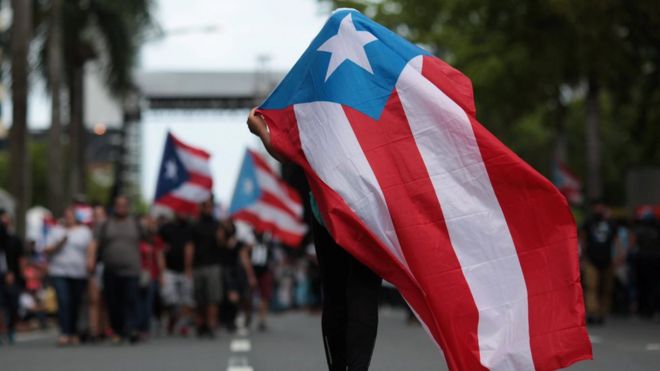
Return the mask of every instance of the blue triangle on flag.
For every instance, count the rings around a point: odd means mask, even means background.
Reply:
[[[175,142],[170,133],[168,133],[159,170],[155,198],[156,200],[178,188],[188,180],[190,176],[186,168],[178,155]]]
[[[252,157],[247,150],[242,163],[239,175],[229,209],[229,213],[233,214],[257,202],[261,196],[261,190],[258,181],[255,166]]]

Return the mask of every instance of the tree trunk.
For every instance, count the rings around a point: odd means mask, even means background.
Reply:
[[[598,84],[592,79],[590,79],[586,98],[586,140],[587,178],[587,195],[591,201],[602,197],[601,156],[601,149],[600,126],[601,117],[599,97],[600,90]]]
[[[51,98],[51,125],[49,133],[48,163],[48,167],[50,175],[48,178],[48,197],[49,207],[53,214],[57,216],[62,215],[65,197],[63,193],[64,179],[63,165],[62,136],[61,109],[61,95],[62,65],[61,0],[51,0],[50,29],[48,51],[48,73],[50,82]]]
[[[71,187],[73,196],[85,193],[85,181],[86,163],[85,159],[86,141],[86,134],[84,124],[83,106],[84,102],[84,84],[83,80],[84,72],[84,62],[72,67],[73,72],[69,86],[70,111],[71,165],[72,169],[71,174]]]
[[[29,177],[30,165],[28,147],[27,107],[28,101],[28,80],[29,68],[28,55],[32,26],[31,18],[32,2],[23,0],[12,0],[13,20],[13,26],[11,40],[11,54],[12,100],[13,104],[12,121],[10,132],[10,154],[9,158],[10,170],[10,190],[16,201],[15,217],[16,223],[16,232],[20,239],[25,240],[25,216],[29,201],[29,192],[30,184]]]

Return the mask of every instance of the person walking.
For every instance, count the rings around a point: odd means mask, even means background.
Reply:
[[[157,224],[156,219],[150,216],[144,216],[141,220],[142,225],[145,232],[145,238],[140,244],[141,268],[139,298],[139,322],[138,327],[142,339],[148,338],[150,331],[150,324],[154,310],[155,300],[159,290],[159,285],[164,267],[164,260],[161,241],[159,241]]]
[[[0,316],[2,321],[0,323],[4,322],[7,342],[13,345],[15,338],[15,331],[18,320],[19,302],[20,294],[25,285],[23,274],[24,269],[27,263],[23,246],[20,240],[13,231],[13,224],[10,214],[4,210],[0,210]]]
[[[650,208],[643,208],[640,212],[639,218],[634,228],[634,242],[637,252],[636,260],[637,272],[638,295],[639,305],[638,310],[641,317],[647,319],[651,319],[658,313],[660,313],[660,225],[657,221],[653,212]]]
[[[587,319],[588,323],[599,325],[605,323],[605,317],[609,312],[613,294],[614,278],[613,256],[615,255],[615,246],[618,242],[616,227],[608,214],[608,209],[602,201],[593,202],[590,217],[583,226],[580,232],[580,240],[583,251],[583,263]]]
[[[269,307],[272,298],[273,290],[273,274],[271,269],[272,253],[272,241],[269,235],[259,232],[255,232],[255,243],[249,246],[249,250],[250,260],[256,281],[256,291],[258,291],[259,301],[257,316],[258,323],[256,328],[262,332],[267,331],[267,319]],[[254,295],[249,295],[249,308],[246,322],[248,327],[250,326],[253,308],[253,299]]]
[[[219,227],[219,223],[213,214],[214,208],[213,198],[211,197],[200,204],[200,215],[192,230],[194,250],[194,269],[193,273],[195,301],[197,306],[197,333],[199,337],[206,336],[214,338],[219,316],[218,311],[223,292],[222,286],[223,284],[221,264],[221,252],[216,236]]]
[[[162,281],[161,296],[169,314],[168,327],[168,334],[172,334],[178,331],[183,336],[187,336],[192,316],[192,309],[194,305],[193,294],[193,269],[194,247],[192,240],[192,229],[186,214],[176,213],[175,220],[164,224],[160,229],[159,234],[164,244],[165,268]]]
[[[325,227],[314,198],[310,196],[310,201],[314,215],[312,231],[321,273],[322,289],[322,331],[328,367],[329,371],[367,371],[369,367],[374,348],[378,324],[378,297],[382,281],[381,278],[338,245]],[[257,109],[251,109],[247,122],[249,130],[260,138],[268,152],[275,158],[281,161],[280,156],[271,148],[270,135],[265,119],[255,113]]]
[[[99,262],[103,264],[103,292],[113,334],[112,343],[119,343],[122,339],[126,339],[133,344],[139,340],[138,324],[139,319],[138,304],[139,278],[141,269],[140,262],[140,243],[144,237],[144,233],[138,219],[131,215],[128,197],[121,196],[115,197],[112,215],[109,219],[99,225],[95,233],[94,256],[98,255]]]
[[[69,207],[64,212],[63,224],[54,227],[49,234],[45,252],[48,257],[48,275],[57,295],[58,319],[60,334],[57,342],[59,346],[79,344],[78,321],[82,297],[87,283],[87,275],[86,262],[88,250],[93,240],[93,236],[91,230],[76,219],[74,207]]]

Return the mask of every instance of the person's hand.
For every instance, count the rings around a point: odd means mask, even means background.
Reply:
[[[267,124],[262,116],[256,113],[256,107],[251,109],[247,121],[248,127],[251,133],[257,136],[266,144],[267,142],[270,143],[270,136],[268,130]]]
[[[271,156],[281,162],[283,162],[283,160],[278,153],[275,152],[271,146],[271,142],[270,133],[266,122],[264,118],[256,112],[257,108],[252,108],[248,116],[247,123],[250,132],[259,137],[263,144],[266,149]]]
[[[239,302],[240,297],[237,291],[230,291],[228,294],[228,298],[230,302],[235,304]]]
[[[87,271],[90,275],[94,273],[95,269],[95,262],[91,261],[87,261],[86,265]]]
[[[193,276],[193,270],[189,268],[187,269],[186,269],[184,273],[187,278],[191,280],[192,280]]]

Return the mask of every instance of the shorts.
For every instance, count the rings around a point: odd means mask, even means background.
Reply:
[[[219,264],[195,268],[193,273],[194,283],[194,292],[196,304],[201,306],[219,304],[222,298],[223,292],[223,283],[222,270]]]
[[[260,299],[266,302],[270,302],[272,298],[273,288],[273,276],[271,270],[267,270],[256,274],[257,278]]]
[[[166,270],[163,274],[163,286],[161,289],[161,296],[165,305],[170,306],[177,306],[181,305],[186,306],[194,306],[193,295],[193,281],[183,273]]]

